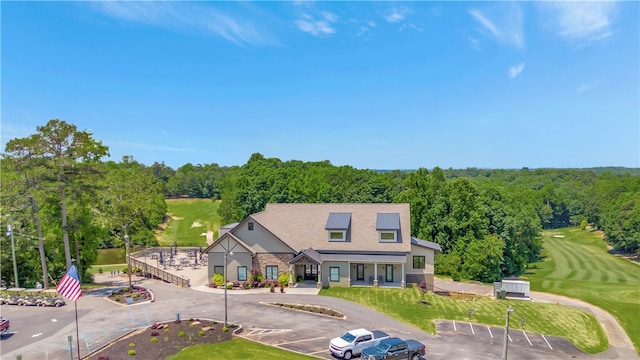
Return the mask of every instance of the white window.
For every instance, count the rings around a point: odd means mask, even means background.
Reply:
[[[329,231],[329,241],[346,241],[346,231]]]
[[[396,237],[397,233],[396,231],[379,231],[379,241],[382,242],[397,242],[397,241]]]

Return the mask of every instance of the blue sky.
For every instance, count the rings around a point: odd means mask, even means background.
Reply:
[[[368,169],[463,168],[513,168],[621,166],[640,167],[640,6],[638,2],[254,2],[1,2],[1,149],[10,139],[31,135],[51,118],[59,118],[91,132],[110,149],[111,159],[119,161],[125,154],[144,164],[162,162],[176,169],[185,164],[243,165],[254,152],[284,160],[322,161]]]

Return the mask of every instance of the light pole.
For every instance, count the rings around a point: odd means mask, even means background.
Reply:
[[[131,269],[129,249],[130,244],[129,241],[130,240],[128,234],[125,233],[124,237],[126,248],[127,269],[128,278],[129,282],[129,289],[130,293],[133,289],[132,287],[131,274]]]
[[[503,353],[502,360],[506,360],[507,358],[508,339],[509,323],[509,316],[513,309],[510,305],[506,313],[506,319],[504,336]]]
[[[13,287],[19,287],[18,273],[17,269],[17,265],[15,251],[14,239],[13,230],[13,223],[11,215],[10,216],[10,220],[11,224],[7,226],[7,235],[9,235],[11,240],[11,245],[13,264],[14,275],[15,281],[15,286]]]
[[[227,318],[228,320],[227,311],[227,259],[229,255],[233,255],[233,252],[225,249],[224,256],[224,268],[223,273],[224,271],[224,285],[223,283],[224,289],[224,326],[227,327]]]

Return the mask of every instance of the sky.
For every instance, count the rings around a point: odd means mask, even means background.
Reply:
[[[3,151],[7,141],[32,135],[50,119],[58,118],[89,132],[110,149],[108,160],[120,161],[126,155],[143,164],[163,163],[175,169],[187,164],[244,165],[253,153],[284,160],[329,161],[336,166],[349,165],[359,169],[475,168],[580,168],[606,166],[640,167],[640,3],[636,1],[527,2],[339,1],[258,2],[154,1],[1,2],[1,105],[0,140]]]

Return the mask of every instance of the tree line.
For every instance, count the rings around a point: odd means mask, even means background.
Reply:
[[[175,170],[159,162],[147,167],[127,155],[118,162],[101,160],[109,155],[108,148],[91,134],[61,120],[54,119],[39,127],[33,135],[8,141],[1,159],[0,208],[2,226],[12,228],[1,238],[0,271],[3,286],[10,284],[13,278],[12,257],[16,255],[20,284],[33,284],[37,281],[59,279],[73,261],[77,264],[82,277],[88,277],[88,267],[95,262],[98,248],[124,248],[125,237],[134,245],[156,246],[154,232],[166,215],[166,198],[193,197],[220,201],[220,215],[225,223],[239,221],[247,215],[264,210],[267,203],[378,203],[405,202],[411,204],[412,236],[439,243],[443,250],[436,258],[436,273],[487,282],[522,273],[529,263],[540,258],[542,229],[590,224],[603,232],[608,243],[616,249],[629,253],[637,252],[640,244],[640,177],[637,169],[604,168],[592,169],[461,169],[421,168],[414,171],[380,171],[333,165],[328,161],[308,162],[267,158],[258,153],[252,154],[245,165],[225,167],[215,163],[200,165],[186,164]]]

